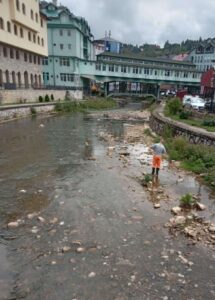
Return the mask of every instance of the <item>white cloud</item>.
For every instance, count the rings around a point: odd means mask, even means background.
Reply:
[[[188,38],[198,39],[200,36],[204,38],[211,37],[215,37],[215,17],[214,19],[215,4],[215,0],[205,0],[203,3],[202,0],[71,0],[60,0],[61,4],[69,7],[74,14],[84,17],[88,22],[96,39],[104,36],[106,30],[111,30],[113,37],[119,39],[123,42],[134,43],[132,44],[152,43],[156,42],[162,44],[167,40],[174,42],[179,42]]]

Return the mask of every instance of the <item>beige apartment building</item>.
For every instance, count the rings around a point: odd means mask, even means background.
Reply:
[[[46,17],[41,14],[39,8],[39,0],[0,0],[0,90],[11,90],[31,88],[31,87],[36,88],[42,85],[42,59],[44,56],[48,56],[47,33]]]

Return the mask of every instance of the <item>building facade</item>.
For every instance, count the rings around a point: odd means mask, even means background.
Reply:
[[[94,60],[94,50],[92,41],[93,37],[88,24],[84,18],[77,17],[72,14],[68,8],[57,5],[57,1],[50,2],[42,1],[40,5],[41,11],[48,19],[48,49],[49,57],[43,60],[43,78],[46,85],[54,86],[58,88],[75,89],[80,89],[83,87],[83,83],[80,77],[79,66],[80,62]]]
[[[112,38],[111,37],[111,32],[110,32],[108,37],[107,35],[103,38],[96,40],[93,41],[94,46],[95,50],[95,54],[98,55],[104,52],[120,53],[122,47],[122,43]]]
[[[190,52],[187,58],[187,60],[191,62],[196,65],[197,69],[202,72],[205,72],[215,65],[215,42],[213,41],[209,41],[205,43],[200,43],[197,47]]]
[[[42,58],[48,55],[46,17],[41,14],[39,8],[39,0],[0,0],[0,89],[12,89],[23,88],[38,87],[42,85]]]

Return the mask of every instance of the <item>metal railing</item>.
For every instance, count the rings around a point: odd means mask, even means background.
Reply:
[[[81,91],[84,89],[81,87],[61,86],[55,85],[42,85],[32,84],[34,85],[28,84],[20,84],[22,85],[11,83],[4,83],[0,84],[0,90],[24,90],[28,89],[41,90],[66,90],[77,91]]]

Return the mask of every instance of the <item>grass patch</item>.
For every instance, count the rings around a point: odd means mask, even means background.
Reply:
[[[187,124],[192,126],[201,128],[207,130],[209,132],[215,132],[215,126],[210,126],[206,125],[205,120],[189,119],[181,119],[179,115],[165,115],[169,117],[170,117],[174,120]]]
[[[116,107],[116,103],[114,100],[110,99],[96,99],[94,100],[87,100],[78,102],[76,101],[71,101],[59,102],[55,104],[55,111],[60,112],[68,113],[81,112],[85,112],[91,110],[97,110],[112,109]]]
[[[205,182],[209,184],[210,186],[215,187],[215,161],[214,148],[209,146],[201,145],[197,145],[189,144],[184,138],[180,137],[174,137],[176,138],[171,137],[170,133],[168,132],[169,136],[164,135],[165,143],[170,159],[173,160],[182,161],[181,166],[185,169],[193,172],[196,174],[201,174],[201,175]]]
[[[180,205],[182,208],[186,208],[191,209],[196,203],[196,202],[193,198],[191,194],[187,194],[183,196],[182,196],[180,200]]]
[[[193,118],[193,114],[192,111],[187,111],[183,109],[183,107],[182,103],[180,99],[174,98],[176,99],[172,99],[168,100],[165,106],[164,113],[165,116],[170,118],[176,121],[178,121],[188,125],[204,129],[208,131],[209,132],[215,132],[215,119],[199,119]]]

